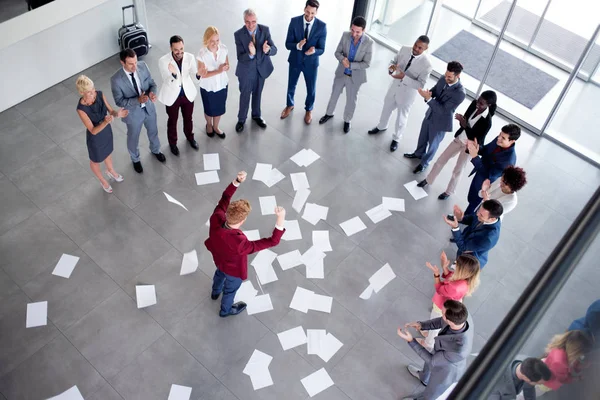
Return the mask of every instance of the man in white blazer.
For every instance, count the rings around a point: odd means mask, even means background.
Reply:
[[[395,130],[390,147],[390,151],[395,151],[398,147],[398,143],[404,131],[408,117],[409,112],[417,96],[418,90],[424,87],[432,70],[432,66],[427,54],[423,54],[428,49],[429,39],[426,35],[422,35],[416,41],[412,47],[402,46],[398,53],[392,61],[388,71],[393,80],[384,100],[384,104],[378,125],[367,133],[372,134],[376,134],[387,129],[392,112],[397,108],[397,116]]]
[[[170,38],[170,46],[171,52],[160,58],[158,63],[163,82],[158,95],[158,100],[165,105],[168,117],[167,128],[167,136],[171,151],[176,156],[180,155],[177,145],[177,122],[180,108],[183,118],[184,133],[191,147],[195,150],[199,149],[198,143],[194,139],[192,118],[194,103],[198,90],[192,79],[193,74],[199,80],[196,61],[194,55],[184,51],[184,40],[179,36],[175,35]]]

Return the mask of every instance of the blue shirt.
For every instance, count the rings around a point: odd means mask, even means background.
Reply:
[[[351,39],[349,53],[348,57],[347,57],[350,62],[353,62],[357,52],[358,48],[362,41],[363,36],[362,35],[355,46],[354,42],[355,43],[353,38],[351,36]],[[350,68],[345,68],[344,71],[345,74],[349,75],[353,74]]]
[[[256,29],[253,31],[247,30],[250,36],[252,37],[252,35],[256,33]],[[255,55],[249,55],[250,60],[251,59],[254,59]]]

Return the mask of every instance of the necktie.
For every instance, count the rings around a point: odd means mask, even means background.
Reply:
[[[256,44],[256,38],[255,33],[252,33],[252,40],[253,44],[257,45]]]
[[[138,95],[140,94],[139,89],[137,85],[136,80],[134,76],[134,73],[130,73],[130,74],[132,81],[134,89]]]
[[[404,72],[406,72],[409,68],[410,67],[413,60],[415,56],[413,55],[411,55],[411,57],[406,66]]]
[[[304,35],[304,39],[308,39],[309,31],[309,25],[311,24],[307,23],[305,24],[306,26],[305,25]]]

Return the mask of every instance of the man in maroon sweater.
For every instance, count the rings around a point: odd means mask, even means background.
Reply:
[[[245,181],[247,175],[245,171],[238,173],[236,178],[224,191],[222,197],[210,218],[209,238],[205,241],[205,245],[212,255],[217,268],[214,275],[211,297],[215,301],[222,292],[220,316],[225,317],[238,314],[246,308],[246,303],[240,302],[233,304],[236,293],[243,281],[247,279],[247,255],[278,245],[284,232],[285,209],[281,207],[276,207],[275,212],[277,218],[275,227],[271,237],[250,242],[240,228],[245,221],[251,210],[251,206],[247,200],[241,199],[229,203],[238,186]]]

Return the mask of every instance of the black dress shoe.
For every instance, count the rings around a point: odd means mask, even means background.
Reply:
[[[208,125],[206,125],[206,132],[207,136],[212,138],[213,136],[214,138],[215,133],[214,135],[214,131],[209,132],[208,129]]]
[[[222,317],[226,317],[230,315],[236,315],[240,313],[247,308],[247,304],[243,302],[239,302],[234,304],[233,304],[229,312],[230,313],[225,314],[221,312],[218,314]]]
[[[179,150],[176,144],[170,144],[170,149],[173,155],[174,154],[175,156],[179,156],[180,154]]]
[[[244,127],[244,123],[242,122],[237,122],[235,126],[235,131],[239,133],[243,131]]]
[[[391,144],[390,145],[390,151],[393,152],[397,150],[398,146],[398,142],[396,140],[392,140]]]
[[[452,243],[456,243],[456,241],[454,237],[452,237],[448,240]]]
[[[333,115],[329,115],[325,114],[324,116],[320,118],[319,123],[319,124],[323,124],[325,123],[332,118],[333,118]]]
[[[412,159],[419,158],[415,153],[405,153],[404,156],[406,158]]]
[[[158,152],[160,153],[153,153],[157,159],[159,161],[164,163],[166,160],[166,158],[162,152]]]
[[[424,169],[424,168],[420,163],[413,171],[414,175],[415,174],[421,173]]]
[[[141,173],[143,172],[143,168],[141,162],[137,161],[139,162],[133,162],[133,165],[134,169],[137,173]]]
[[[217,300],[219,298],[220,294],[220,293],[216,295],[213,295],[211,292],[211,299],[213,300]]]
[[[373,135],[373,134],[377,134],[377,133],[385,131],[387,129],[380,129],[376,127],[368,131],[368,134]]]
[[[351,127],[351,123],[349,122],[344,122],[343,129],[344,133],[348,133],[349,132]]]
[[[450,195],[445,192],[444,192],[438,196],[438,199],[441,200],[446,200]]]
[[[188,142],[193,149],[197,151],[199,150],[199,146],[196,140],[194,139],[190,140],[188,140]]]
[[[217,136],[218,137],[221,139],[225,139],[226,135],[224,132],[219,132],[215,131],[215,133]]]
[[[417,184],[417,186],[422,188],[426,186],[427,186],[428,183],[426,179],[423,180]]]
[[[260,117],[255,117],[251,119],[257,123],[257,124],[260,128],[264,129],[267,128],[267,125],[265,121]]]

